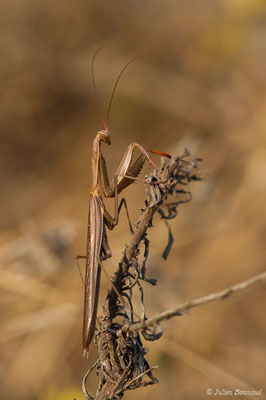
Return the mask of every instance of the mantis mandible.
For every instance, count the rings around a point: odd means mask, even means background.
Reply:
[[[109,105],[107,117],[107,125],[104,121],[104,129],[97,132],[92,147],[91,170],[91,186],[89,198],[88,233],[87,239],[86,266],[84,286],[85,286],[84,305],[83,332],[83,355],[88,357],[89,346],[93,337],[95,329],[99,292],[101,268],[101,261],[111,257],[111,252],[107,238],[106,227],[111,230],[118,224],[119,213],[123,203],[126,207],[125,199],[122,199],[118,207],[118,194],[133,182],[140,172],[146,160],[157,169],[145,149],[139,143],[131,143],[128,147],[115,174],[114,179],[109,183],[106,164],[100,148],[103,143],[110,145],[111,141],[110,133],[108,128],[109,122],[109,115],[114,93],[119,80],[124,71],[133,60],[124,67],[120,73],[114,86]],[[115,198],[115,214],[114,219],[107,211],[100,193],[100,184],[105,198]],[[140,150],[141,154],[133,163],[133,154],[136,149]],[[92,75],[95,92],[96,92],[93,71],[93,64],[96,53],[92,62]]]

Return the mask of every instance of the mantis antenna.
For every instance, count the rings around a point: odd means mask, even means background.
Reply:
[[[98,54],[102,49],[102,47],[101,46],[95,53],[93,57],[91,67],[91,71],[93,86],[95,96],[98,107],[99,112],[104,126],[104,129],[108,131],[109,127],[109,124],[110,112],[113,101],[114,95],[119,82],[123,74],[130,64],[131,64],[141,57],[139,57],[135,58],[127,63],[121,71],[118,76],[115,83],[112,91],[110,100],[108,108],[107,117],[106,121],[105,121],[100,105],[99,97],[98,94],[95,81],[94,66],[96,57]]]
[[[137,57],[127,63],[121,71],[118,76],[113,88],[109,104],[107,115],[107,129],[109,126],[109,122],[110,112],[114,96],[116,89],[120,80],[120,79],[125,71],[128,67],[128,66],[140,58],[141,57]]]
[[[97,55],[102,49],[102,47],[98,49],[97,50],[94,54],[92,61],[91,68],[91,73],[93,85],[94,93],[96,100],[98,108],[99,113],[103,123],[104,127],[104,129],[107,129],[107,125],[103,117],[103,115],[100,104],[98,93],[96,87],[95,79],[94,68],[95,60]]]

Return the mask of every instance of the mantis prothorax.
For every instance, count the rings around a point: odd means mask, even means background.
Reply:
[[[134,182],[134,178],[138,176],[146,160],[157,169],[145,149],[137,143],[131,143],[128,147],[116,172],[114,179],[109,183],[106,164],[101,151],[101,143],[111,144],[111,140],[108,125],[110,109],[115,89],[122,74],[132,61],[123,68],[119,75],[113,89],[107,116],[107,124],[104,123],[104,129],[98,132],[93,142],[91,164],[91,188],[89,198],[88,232],[87,241],[86,266],[84,285],[85,286],[84,305],[83,334],[83,352],[84,356],[88,356],[89,346],[93,337],[95,328],[99,293],[101,266],[101,261],[111,257],[111,251],[108,242],[106,230],[106,225],[111,231],[118,223],[119,213],[123,204],[126,205],[125,199],[122,199],[118,207],[118,195],[121,191]],[[110,198],[115,197],[115,214],[114,219],[107,211],[100,193],[100,184],[105,197]],[[133,154],[136,149],[140,150],[141,154],[133,163]],[[92,61],[92,73],[94,88],[93,65]]]

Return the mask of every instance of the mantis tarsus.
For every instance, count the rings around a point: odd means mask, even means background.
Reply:
[[[120,211],[123,204],[126,205],[125,199],[122,199],[119,206],[117,197],[119,193],[133,182],[140,172],[146,160],[156,168],[145,149],[137,143],[131,143],[128,147],[116,172],[114,179],[109,183],[106,164],[101,151],[101,143],[111,144],[111,140],[108,125],[110,108],[115,90],[118,82],[123,72],[131,62],[130,61],[123,69],[119,75],[113,90],[109,106],[107,117],[107,124],[104,123],[104,129],[99,131],[94,139],[92,148],[91,171],[91,188],[89,198],[88,232],[86,262],[84,308],[83,333],[83,349],[84,355],[88,355],[89,346],[94,334],[96,319],[99,291],[101,268],[101,261],[111,257],[111,251],[108,242],[106,231],[106,226],[111,230],[117,225]],[[107,211],[100,193],[100,183],[105,197],[110,198],[115,197],[115,214],[114,219]],[[133,153],[138,148],[142,154],[133,163]],[[92,75],[95,88],[93,73],[93,61],[92,63]]]

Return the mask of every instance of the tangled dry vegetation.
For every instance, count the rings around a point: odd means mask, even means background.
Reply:
[[[169,234],[168,243],[163,253],[163,258],[166,259],[172,247],[174,240],[168,220],[174,219],[177,215],[179,205],[189,202],[192,198],[192,194],[188,186],[190,182],[202,180],[205,174],[203,168],[198,165],[201,159],[190,161],[185,160],[191,154],[186,150],[180,157],[171,157],[165,161],[160,169],[156,170],[145,178],[146,195],[145,206],[141,211],[141,215],[135,225],[133,234],[126,246],[121,259],[114,273],[98,322],[98,330],[95,338],[95,342],[99,358],[85,374],[82,384],[82,390],[85,397],[90,400],[94,399],[88,392],[86,385],[87,379],[91,372],[95,369],[99,378],[99,384],[95,399],[99,400],[120,400],[126,391],[159,383],[153,372],[156,366],[151,367],[146,357],[147,349],[143,345],[142,335],[144,341],[156,341],[160,339],[164,330],[159,323],[172,317],[181,316],[192,308],[217,300],[225,300],[235,292],[243,290],[256,283],[266,280],[266,271],[259,274],[245,281],[223,290],[188,302],[149,318],[147,316],[145,302],[145,284],[157,285],[157,280],[146,276],[146,266],[149,254],[149,246],[148,231],[153,225],[154,214],[158,212],[167,225]],[[135,301],[132,293],[137,290],[141,313],[137,314]],[[261,391],[249,390],[249,394],[257,395]],[[138,260],[143,252],[142,261]],[[174,196],[174,202],[168,199]]]
[[[181,157],[172,157],[163,164],[162,168],[147,176],[145,182],[147,196],[145,202],[145,207],[141,211],[141,215],[135,226],[133,234],[123,253],[122,258],[115,272],[99,322],[99,331],[96,337],[96,345],[98,349],[99,359],[95,366],[100,377],[100,382],[96,399],[120,399],[126,390],[131,390],[158,382],[154,376],[145,355],[146,351],[142,344],[140,336],[137,330],[133,331],[129,326],[147,321],[145,302],[145,291],[142,283],[156,284],[156,279],[146,278],[146,264],[149,253],[149,241],[147,237],[147,231],[152,226],[154,213],[158,212],[163,220],[167,221],[174,218],[177,214],[177,208],[180,204],[190,201],[191,193],[186,186],[193,180],[201,180],[201,175],[197,164],[200,160],[189,162],[184,159],[190,154],[186,150]],[[145,340],[152,341],[158,340],[163,332],[158,323],[146,328],[143,326],[139,328]],[[141,315],[138,316],[134,302],[132,302],[133,292],[137,288],[139,295],[139,300],[141,304]],[[173,243],[173,236],[168,223],[169,237],[169,242],[164,252],[164,257],[166,259]],[[87,373],[84,378],[83,387],[84,393],[89,399],[93,399],[87,392],[86,387]],[[143,260],[140,264],[139,257],[144,243]],[[170,196],[174,196],[174,201],[167,201]]]

